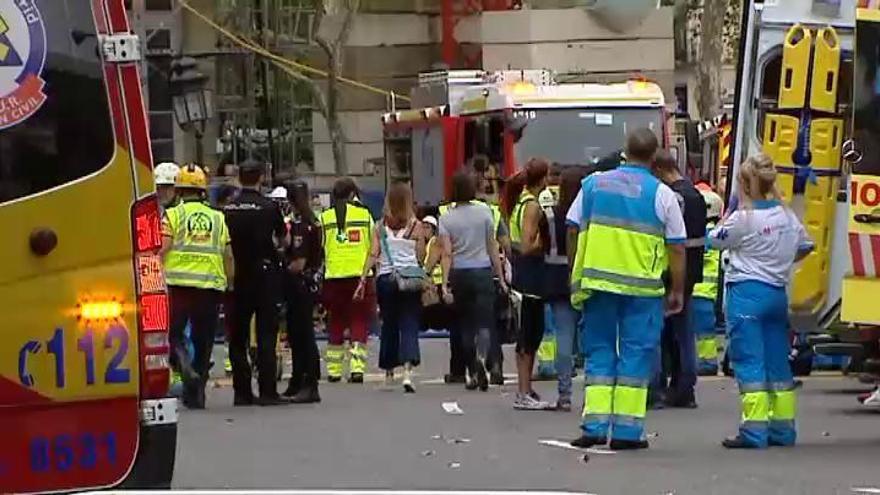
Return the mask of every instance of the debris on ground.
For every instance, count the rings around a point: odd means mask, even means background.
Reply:
[[[471,439],[467,438],[447,438],[446,441],[447,444],[466,444],[471,442]]]
[[[647,433],[646,437],[650,439],[651,438],[657,438],[660,436],[658,432],[651,432]]]
[[[225,421],[228,424],[232,424],[236,421],[232,418],[226,418]]]
[[[459,405],[458,402],[443,402],[442,407],[447,414],[454,415],[463,415],[464,412]]]
[[[823,431],[822,434],[823,437],[830,437],[831,435],[831,433],[827,431]]]
[[[456,461],[455,461],[448,463],[448,467],[451,469],[458,469],[461,467],[461,463]]]
[[[421,454],[422,457],[430,457],[435,455],[436,453],[436,451],[432,450],[425,450],[427,451],[423,451]]]
[[[443,438],[442,435],[436,434],[437,435],[432,435],[431,438],[433,440],[441,440]]]
[[[583,463],[586,464],[588,463],[590,458],[589,455],[589,454],[584,453],[581,459],[582,464]]]

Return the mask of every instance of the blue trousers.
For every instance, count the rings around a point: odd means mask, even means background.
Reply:
[[[739,386],[742,402],[741,438],[754,447],[763,448],[769,444],[780,445],[793,445],[796,439],[795,419],[796,403],[793,378],[788,358],[790,351],[788,316],[788,302],[785,289],[754,281],[733,283],[728,286],[727,314],[729,353],[731,364]]]
[[[691,308],[689,313],[690,323],[697,345],[697,362],[699,373],[716,374],[718,369],[718,361],[715,336],[716,326],[715,301],[709,299],[694,297],[691,302]]]
[[[574,354],[577,329],[581,316],[579,311],[572,307],[569,299],[557,299],[548,303],[552,310],[553,318],[555,322],[556,342],[555,370],[558,381],[558,394],[560,398],[570,399],[572,395],[572,371],[574,364]]]
[[[612,438],[635,441],[643,438],[648,385],[652,375],[663,322],[663,303],[661,297],[637,297],[594,291],[584,303],[580,343],[585,356],[586,390],[582,429],[587,437],[606,438],[610,430]]]
[[[389,275],[382,275],[377,280],[377,292],[382,322],[380,340],[379,367],[384,370],[390,371],[407,363],[417,367],[420,363],[419,332],[421,327],[421,294],[417,292],[401,292],[393,278]]]

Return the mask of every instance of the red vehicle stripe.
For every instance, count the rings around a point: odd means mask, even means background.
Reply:
[[[129,146],[127,133],[124,118],[124,113],[121,98],[118,77],[118,72],[114,66],[107,64],[105,67],[105,82],[108,94],[109,103],[114,129],[116,144],[127,150]]]
[[[111,31],[114,33],[126,33],[130,31],[129,25],[122,0],[105,0],[106,10],[109,16]]]
[[[98,34],[107,34],[107,20],[104,13],[103,0],[91,0],[93,16],[96,24]]]
[[[152,160],[149,134],[146,117],[144,110],[140,81],[137,66],[132,64],[120,67],[123,88],[127,103],[126,109],[132,141],[133,153],[136,159],[142,166],[146,166],[148,170],[152,170]]]
[[[860,234],[850,233],[849,236],[849,241],[852,261],[853,269],[853,274],[857,277],[865,277],[865,267],[863,255],[860,242]]]
[[[868,274],[868,276],[873,277],[877,277],[880,272],[880,236],[874,235],[870,235],[870,241],[873,259],[874,261],[875,273],[871,274]]]

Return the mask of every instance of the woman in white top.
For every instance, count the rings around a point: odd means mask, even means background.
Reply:
[[[790,343],[786,287],[789,282],[794,263],[809,254],[813,246],[804,228],[793,212],[782,203],[775,185],[776,171],[771,159],[764,154],[747,159],[738,170],[739,209],[729,213],[709,235],[710,247],[729,250],[730,260],[725,277],[727,288],[726,314],[730,359],[739,385],[742,403],[742,422],[737,436],[723,440],[726,448],[764,448],[768,446],[792,446],[796,439],[795,421],[796,409],[795,387],[789,363]]]
[[[377,291],[382,323],[380,342],[379,367],[386,371],[386,384],[393,384],[394,368],[404,366],[403,386],[406,393],[414,393],[415,389],[412,380],[412,369],[420,364],[419,333],[421,326],[421,290],[401,291],[398,282],[398,276],[411,277],[422,269],[420,260],[425,260],[426,242],[424,228],[414,215],[412,190],[407,183],[399,182],[391,185],[387,193],[383,221],[376,224],[372,237],[371,253],[365,264],[360,285],[354,297],[362,297],[364,282],[373,268],[378,263]]]

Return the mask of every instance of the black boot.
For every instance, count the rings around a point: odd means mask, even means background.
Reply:
[[[320,403],[321,399],[318,390],[317,382],[312,383],[312,384],[301,387],[297,393],[290,398],[290,403],[297,404]]]
[[[583,435],[580,437],[570,442],[570,445],[577,448],[583,448],[581,449],[590,448],[599,445],[607,445],[607,438],[603,437],[594,437]]]
[[[301,380],[299,379],[295,379],[291,377],[287,388],[282,394],[282,396],[287,397],[292,397],[298,394],[298,392],[302,389]]]
[[[609,446],[611,450],[634,450],[647,449],[649,446],[647,440],[639,440],[635,441],[629,440],[612,439]]]
[[[364,382],[364,374],[362,373],[351,373],[349,379],[349,383],[358,384],[363,384]]]

